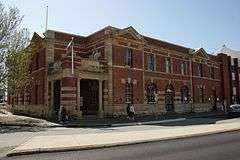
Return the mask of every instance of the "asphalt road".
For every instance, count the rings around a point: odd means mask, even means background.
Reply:
[[[240,160],[240,131],[238,132],[231,132],[191,138],[174,140],[158,142],[148,143],[107,148],[91,150],[75,151],[68,152],[48,153],[30,155],[26,155],[13,157],[6,157],[2,160],[129,160],[192,160]]]

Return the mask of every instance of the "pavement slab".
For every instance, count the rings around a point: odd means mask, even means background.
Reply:
[[[197,125],[184,126],[175,128],[163,129],[154,130],[121,132],[104,133],[92,134],[83,134],[61,135],[37,136],[32,138],[11,151],[6,155],[8,156],[37,153],[73,150],[89,149],[106,147],[122,145],[133,144],[139,143],[156,141],[174,139],[205,135],[230,131],[240,130],[240,123],[236,122],[231,123],[221,123],[217,124]]]

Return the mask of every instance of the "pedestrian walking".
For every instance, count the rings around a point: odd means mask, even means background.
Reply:
[[[135,117],[135,110],[133,105],[130,105],[130,111],[129,116],[131,120],[134,120],[135,119],[134,115]]]
[[[128,103],[127,106],[126,110],[127,112],[127,118],[130,119],[130,103]]]

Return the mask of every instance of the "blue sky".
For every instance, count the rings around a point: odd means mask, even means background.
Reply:
[[[24,15],[22,26],[28,28],[32,32],[44,32],[45,28],[45,19],[46,5],[49,5],[49,10],[48,29],[58,30],[83,35],[87,35],[109,25],[122,28],[129,26],[132,26],[141,34],[167,41],[192,48],[197,48],[202,47],[210,53],[219,48],[224,44],[233,49],[240,50],[240,0],[84,0],[1,0],[5,5],[18,7],[22,15]]]

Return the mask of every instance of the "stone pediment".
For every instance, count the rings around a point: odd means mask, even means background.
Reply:
[[[205,59],[209,59],[209,57],[206,51],[202,48],[199,49],[195,51],[193,56],[196,57],[204,58]]]
[[[141,35],[132,27],[128,27],[123,29],[118,31],[115,35],[115,36],[120,37],[121,37],[137,41],[146,42],[142,35]]]

